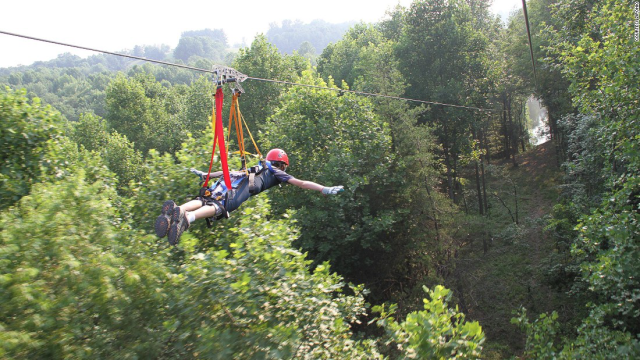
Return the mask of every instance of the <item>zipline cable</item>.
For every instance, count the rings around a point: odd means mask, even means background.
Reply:
[[[248,76],[247,79],[276,83],[287,85],[298,86],[320,89],[373,97],[380,97],[390,99],[415,102],[426,104],[457,108],[471,110],[493,112],[502,112],[508,110],[493,109],[459,105],[414,99],[388,95],[351,90],[319,86],[317,85],[304,84],[286,81],[253,77]],[[0,30],[0,34],[8,35],[68,47],[122,57],[170,66],[182,68],[190,70],[208,73],[213,73],[213,71],[195,67],[136,56],[108,51],[82,46],[55,41],[24,35],[8,32]]]
[[[317,85],[303,84],[285,81],[260,78],[248,76],[247,79],[261,81],[278,83],[288,85],[307,87],[319,89],[323,89],[349,93],[366,96],[379,97],[398,100],[417,102],[426,104],[435,105],[474,110],[483,111],[502,112],[503,110],[483,108],[459,105],[414,99],[395,96],[351,90],[318,86]]]
[[[538,87],[538,83],[535,63],[534,58],[533,48],[529,22],[527,8],[526,4],[526,0],[522,0],[524,17],[525,19],[526,28],[528,39],[529,46],[532,65],[534,77],[535,84],[536,90]]]
[[[107,51],[76,45],[49,40],[35,37],[12,33],[0,30],[0,33],[3,34],[38,41],[43,42],[85,50],[96,52],[139,60],[172,66],[183,68],[191,70],[211,73],[212,71],[204,69],[197,68],[185,65],[173,63],[131,55]]]

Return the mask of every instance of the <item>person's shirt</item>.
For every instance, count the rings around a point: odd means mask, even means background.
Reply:
[[[288,183],[289,180],[294,179],[294,177],[281,170],[274,167],[272,170],[268,169],[264,169],[259,175],[254,178],[255,188],[259,190],[254,193],[256,194],[266,190],[274,186],[284,183]]]
[[[294,177],[284,171],[277,168],[273,168],[273,175],[277,178],[280,183],[288,183],[289,180],[294,179]],[[266,171],[271,172],[271,171],[267,169]]]

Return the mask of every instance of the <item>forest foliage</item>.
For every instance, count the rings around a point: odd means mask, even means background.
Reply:
[[[207,169],[213,137],[211,123],[213,84],[208,77],[189,70],[103,55],[82,59],[68,54],[30,66],[0,70],[0,136],[3,140],[0,163],[0,354],[4,358],[361,358],[503,358],[515,355],[530,358],[633,358],[640,355],[638,205],[640,201],[638,92],[640,43],[634,39],[635,8],[614,0],[532,0],[527,3],[533,38],[534,77],[522,13],[513,13],[504,24],[489,12],[487,0],[418,1],[390,10],[379,23],[336,26],[319,21],[307,25],[288,21],[255,38],[249,46],[232,50],[222,29],[186,31],[176,46],[136,46],[129,54],[206,68],[223,63],[253,77],[295,82],[302,87],[247,80],[240,101],[246,123],[263,151],[275,147],[287,149],[294,177],[329,185],[345,185],[344,193],[330,198],[286,185],[252,198],[228,219],[214,224],[193,223],[177,248],[155,238],[152,225],[164,200],[187,201],[197,193],[198,181],[187,169]],[[545,220],[545,241],[552,245],[531,274],[519,263],[509,271],[531,277],[514,286],[513,297],[521,296],[519,288],[538,281],[567,302],[554,308],[524,300],[512,320],[523,332],[509,339],[495,338],[510,324],[477,321],[479,307],[465,300],[460,269],[474,242],[482,242],[485,253],[497,250],[486,244],[491,233],[507,242],[525,241],[533,225],[518,206],[518,192],[527,186],[515,174],[520,154],[530,149],[530,107],[532,95],[546,107],[549,136],[564,174],[560,195]],[[428,104],[357,95],[343,89],[425,100]],[[231,167],[239,168],[239,158],[231,156]]]

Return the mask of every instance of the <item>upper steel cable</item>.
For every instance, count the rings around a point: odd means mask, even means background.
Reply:
[[[366,96],[379,97],[398,100],[434,105],[449,107],[479,111],[498,112],[503,112],[504,110],[458,105],[437,102],[406,98],[395,96],[351,90],[347,90],[343,89],[326,87],[316,85],[304,84],[286,81],[247,76],[247,78],[252,80],[276,83],[287,85],[299,86],[327,90],[343,92]],[[136,56],[108,51],[50,40],[19,34],[4,31],[0,30],[0,34],[2,34],[43,42],[64,46],[101,53],[144,61],[154,63],[182,68],[190,70],[214,74],[214,70],[209,70],[195,67]]]

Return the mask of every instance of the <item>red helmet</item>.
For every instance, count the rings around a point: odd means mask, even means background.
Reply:
[[[289,160],[287,155],[285,151],[277,148],[271,150],[267,153],[266,160],[269,161],[275,161],[284,162],[288,167],[289,163]]]

